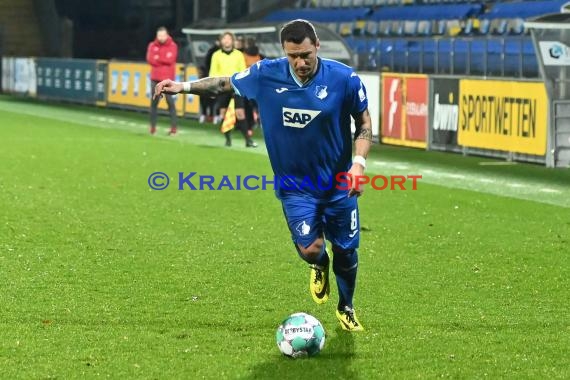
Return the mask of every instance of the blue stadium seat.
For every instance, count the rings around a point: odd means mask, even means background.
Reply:
[[[271,13],[264,18],[265,21],[272,22],[282,22],[294,19],[301,18],[317,22],[324,22],[322,23],[337,21],[335,22],[354,21],[360,19],[365,19],[369,10],[366,8],[332,9],[316,9],[311,8],[307,9],[299,9],[281,10]]]
[[[528,77],[537,77],[539,73],[538,64],[535,51],[534,46],[531,39],[526,36],[523,41],[523,52],[522,56],[523,60],[523,76]]]
[[[451,39],[440,39],[437,44],[437,49],[436,56],[437,54],[438,73],[443,74],[451,74],[451,54],[450,56],[451,48]]]
[[[459,19],[464,19],[481,14],[483,9],[482,4],[463,4],[443,5],[428,5],[406,6],[399,6],[381,7],[375,10],[371,17],[373,20],[413,20],[417,21],[422,20]]]
[[[408,48],[407,47],[408,41],[404,39],[394,39],[393,49],[394,59],[393,67],[395,71],[400,72],[408,72],[407,67],[408,62],[407,55]]]
[[[528,18],[549,13],[559,13],[561,8],[568,0],[541,0],[543,1],[503,2],[497,2],[485,16],[489,18]]]
[[[453,54],[453,59],[452,57],[453,65],[453,74],[468,74],[468,66],[470,66],[469,43],[466,39],[455,39],[452,44]]]
[[[469,54],[470,58],[470,71],[471,75],[484,75],[486,71],[486,67],[485,53],[487,49],[487,39],[476,38],[471,41],[469,48],[470,48]]]
[[[436,39],[426,39],[422,41],[422,47],[423,51],[422,60],[422,65],[424,72],[434,72],[435,68],[436,50]]]
[[[379,54],[380,58],[379,62],[380,66],[385,67],[391,67],[394,60],[394,41],[391,39],[383,39],[378,41],[377,50]]]
[[[521,59],[523,51],[523,40],[520,38],[511,38],[507,37],[504,41],[504,55],[503,59],[504,69],[504,75],[511,76],[522,76],[522,66],[521,68],[522,61]]]
[[[496,39],[495,38],[487,40],[487,72],[489,76],[503,76],[503,61],[504,43],[504,39],[500,38]]]

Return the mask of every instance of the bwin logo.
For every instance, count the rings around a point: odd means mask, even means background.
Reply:
[[[301,109],[297,109],[282,107],[283,115],[283,122],[284,126],[298,128],[304,128],[322,112],[320,111]]]

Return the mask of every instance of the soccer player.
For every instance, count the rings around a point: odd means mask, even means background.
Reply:
[[[232,92],[257,101],[269,158],[276,178],[288,178],[287,186],[277,186],[276,195],[282,201],[283,211],[299,256],[310,265],[310,290],[313,300],[320,304],[328,300],[330,290],[329,273],[330,259],[324,238],[332,245],[332,268],[337,280],[339,296],[336,315],[343,329],[350,331],[364,330],[357,318],[353,304],[358,263],[359,231],[359,218],[357,198],[364,191],[355,180],[348,186],[339,186],[337,174],[347,172],[353,176],[363,175],[372,135],[365,87],[353,69],[338,62],[318,57],[319,42],[313,25],[305,20],[293,20],[285,25],[280,32],[281,43],[286,56],[280,59],[260,61],[244,71],[225,78],[205,78],[197,81],[180,83],[167,80],[157,86],[155,96],[165,93],[191,93],[200,95]],[[353,137],[351,131],[351,115],[357,128]],[[318,186],[307,186],[306,178]],[[351,158],[354,138],[355,156]]]
[[[146,59],[151,67],[151,92],[157,83],[166,79],[175,79],[176,64],[178,49],[176,44],[168,33],[166,27],[158,27],[155,40],[149,43],[147,50]],[[174,99],[170,95],[166,95],[166,99],[170,115],[171,127],[169,135],[174,136],[177,132],[177,119]],[[150,114],[150,133],[154,135],[156,133],[157,117],[157,110],[159,99],[153,97],[151,101]]]

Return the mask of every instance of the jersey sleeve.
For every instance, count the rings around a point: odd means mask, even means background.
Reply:
[[[367,96],[366,89],[364,85],[358,75],[354,72],[352,72],[349,78],[348,83],[348,99],[350,103],[350,111],[353,116],[360,114],[368,108],[368,101]]]
[[[235,74],[231,77],[231,82],[232,86],[237,94],[246,98],[251,99],[256,99],[259,87],[260,73],[262,65],[261,61],[242,71]]]

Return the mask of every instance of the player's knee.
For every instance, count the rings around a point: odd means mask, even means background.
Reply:
[[[350,255],[356,252],[356,249],[354,248],[345,249],[335,245],[333,245],[332,248],[333,254],[338,255]]]
[[[245,113],[243,108],[236,108],[235,113],[237,119],[240,120],[244,120],[245,118]]]
[[[309,259],[316,259],[322,251],[324,243],[324,239],[322,238],[318,238],[311,244],[307,247],[306,248],[301,245],[298,245],[299,253]]]

